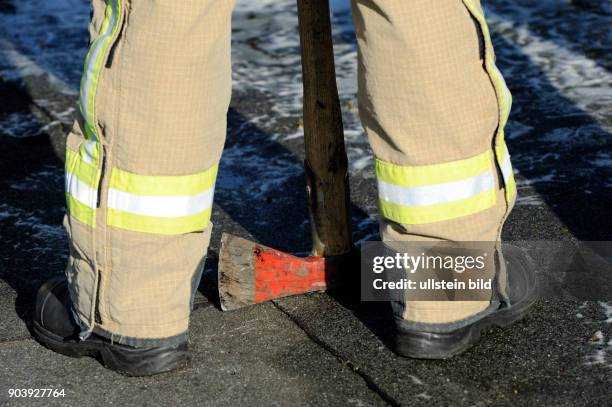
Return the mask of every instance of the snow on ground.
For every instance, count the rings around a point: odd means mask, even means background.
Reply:
[[[494,39],[499,65],[515,97],[513,111],[507,131],[507,137],[518,177],[519,205],[546,205],[543,191],[579,188],[586,194],[612,186],[610,175],[610,152],[612,124],[609,105],[612,101],[610,65],[612,45],[608,11],[604,8],[575,8],[574,2],[563,0],[491,0],[485,3]],[[263,130],[268,138],[294,151],[301,145],[301,72],[294,0],[238,0],[234,17],[233,56],[234,93],[265,95],[267,106],[265,110],[255,108],[245,120]],[[0,80],[22,82],[27,86],[36,86],[28,78],[45,75],[59,93],[76,95],[87,44],[87,25],[89,5],[87,0],[30,0],[26,2],[0,0],[15,7],[15,12],[0,12]],[[372,156],[358,118],[356,95],[356,49],[348,0],[333,0],[334,34],[338,80],[352,177],[372,178]],[[260,198],[301,174],[301,164],[287,153],[271,163],[260,156],[254,144],[232,144],[224,154],[226,173],[220,175],[219,192],[227,194],[244,186],[254,198]],[[61,242],[63,236],[60,227],[45,225],[37,214],[0,204],[0,220],[27,230],[42,242]],[[0,106],[0,133],[5,136],[35,135],[42,124],[26,111],[5,111]],[[589,363],[610,364],[612,338],[602,329],[597,330],[589,344]],[[32,174],[13,182],[12,189],[39,187],[46,177],[60,177],[60,170],[50,171]],[[262,172],[276,174],[268,183],[253,186],[244,174]],[[370,217],[361,218],[358,228],[365,230],[374,229],[375,207],[362,208]],[[612,321],[611,304],[599,303],[607,325]],[[54,112],[56,117],[66,118],[73,114],[73,110]],[[238,161],[247,162],[238,171]]]
[[[18,228],[22,233],[21,238],[25,240],[35,239],[37,244],[19,248],[19,251],[25,253],[29,256],[38,257],[42,254],[56,252],[59,250],[64,251],[65,241],[66,237],[64,229],[59,225],[47,225],[37,213],[6,205],[0,203],[0,221],[12,221],[12,224]],[[20,245],[20,242],[13,242],[14,245]]]
[[[564,97],[551,105],[569,104],[574,114],[585,114],[596,121],[579,129],[555,127],[536,137],[549,143],[598,143],[602,132],[610,132],[610,120],[607,108],[612,100],[612,94],[604,84],[612,84],[609,68],[601,66],[610,55],[609,44],[593,44],[587,40],[601,31],[606,16],[581,13],[580,19],[572,16],[570,2],[544,1],[535,6],[532,2],[495,0],[485,4],[492,31],[512,47],[498,44],[497,51],[502,69],[507,75],[510,88],[524,86],[525,80],[533,90],[548,92],[554,89]],[[270,132],[273,139],[288,140],[298,138],[303,134],[299,121],[301,113],[301,74],[295,5],[293,0],[238,0],[234,17],[233,58],[234,89],[239,92],[254,90],[269,96],[273,102],[269,112],[248,119]],[[7,80],[45,73],[65,92],[73,92],[77,89],[87,43],[86,26],[90,8],[87,0],[60,0],[52,2],[33,0],[17,3],[17,14],[0,14],[0,75]],[[343,107],[348,150],[352,171],[370,177],[372,165],[371,154],[358,119],[356,97],[356,49],[348,0],[333,0],[332,5],[334,13],[334,34],[339,87]],[[508,130],[508,140],[518,140],[534,136],[532,126],[513,117]],[[20,117],[13,114],[1,118],[0,126],[6,133],[9,126],[21,131]],[[273,130],[277,121],[288,118],[295,120],[294,128],[279,135]],[[530,63],[545,75],[539,77],[523,69],[526,62]],[[526,155],[522,166],[536,164],[537,156]],[[573,35],[568,19],[581,28],[580,35]],[[527,56],[528,61],[515,61],[512,57],[519,51]],[[590,161],[594,166],[607,165],[607,161]],[[557,114],[567,114],[568,106],[561,106]],[[568,13],[551,14],[560,8]],[[594,54],[601,59],[590,59],[590,54]],[[515,110],[524,109],[515,103]],[[551,158],[548,166],[556,162]]]
[[[278,135],[272,130],[272,137],[284,141],[302,138],[303,132],[300,121],[302,106],[302,92],[298,29],[295,2],[267,0],[255,2],[242,0],[238,1],[234,17],[233,58],[233,78],[235,91],[255,90],[269,96],[274,101],[271,111],[257,117],[250,117],[250,121],[267,130],[275,128],[276,121],[289,117],[294,119],[295,124],[290,132]],[[353,171],[371,168],[371,154],[358,118],[356,95],[356,51],[348,1],[333,1],[333,7],[335,15],[334,30],[336,67],[343,114],[348,157]]]
[[[599,301],[596,305],[594,318],[586,320],[584,323],[603,329],[609,333],[607,334],[600,330],[596,330],[588,342],[587,356],[585,358],[586,365],[603,365],[612,368],[612,335],[609,328],[612,323],[612,303]],[[587,304],[583,304],[580,308],[586,308]]]

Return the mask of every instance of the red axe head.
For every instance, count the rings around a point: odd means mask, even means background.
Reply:
[[[303,258],[291,255],[239,237],[228,234],[222,235],[219,259],[218,284],[221,306],[223,310],[230,310],[282,297],[316,291],[323,291],[337,284],[339,259],[335,257],[324,257],[312,256]]]

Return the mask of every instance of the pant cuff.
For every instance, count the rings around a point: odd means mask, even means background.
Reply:
[[[394,318],[397,328],[404,330],[421,332],[438,333],[448,333],[472,324],[499,309],[501,305],[500,301],[494,299],[486,309],[463,319],[447,323],[429,323],[406,320],[398,316],[396,311]]]
[[[178,345],[189,341],[189,332],[187,331],[170,337],[160,338],[139,338],[115,334],[105,330],[96,325],[93,329],[87,326],[79,317],[77,312],[72,308],[73,317],[81,329],[81,338],[84,340],[92,333],[110,341],[110,342],[133,347],[142,348],[147,347],[170,346]]]

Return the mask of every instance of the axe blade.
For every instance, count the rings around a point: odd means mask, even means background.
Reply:
[[[243,238],[224,233],[222,237],[219,257],[218,284],[221,308],[225,311],[232,310],[259,303],[283,297],[317,291],[324,291],[338,284],[338,269],[343,260],[337,257],[323,257],[317,256],[303,257],[297,257]]]

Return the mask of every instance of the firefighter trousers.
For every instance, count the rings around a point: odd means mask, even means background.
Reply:
[[[136,346],[186,340],[192,296],[199,281],[212,227],[210,220],[217,169],[226,136],[226,116],[231,96],[231,28],[232,0],[93,0],[93,13],[89,28],[91,39],[80,87],[80,115],[68,137],[66,157],[66,195],[68,211],[64,221],[70,240],[70,256],[66,272],[75,315],[81,323],[84,335],[92,331],[123,344]],[[496,65],[491,38],[479,0],[353,0],[353,15],[358,47],[359,111],[374,154],[383,241],[437,240],[466,241],[499,241],[503,223],[515,200],[516,188],[503,134],[512,98]],[[405,301],[397,317],[420,326],[444,326],[470,320],[495,306],[491,301],[441,302]]]

